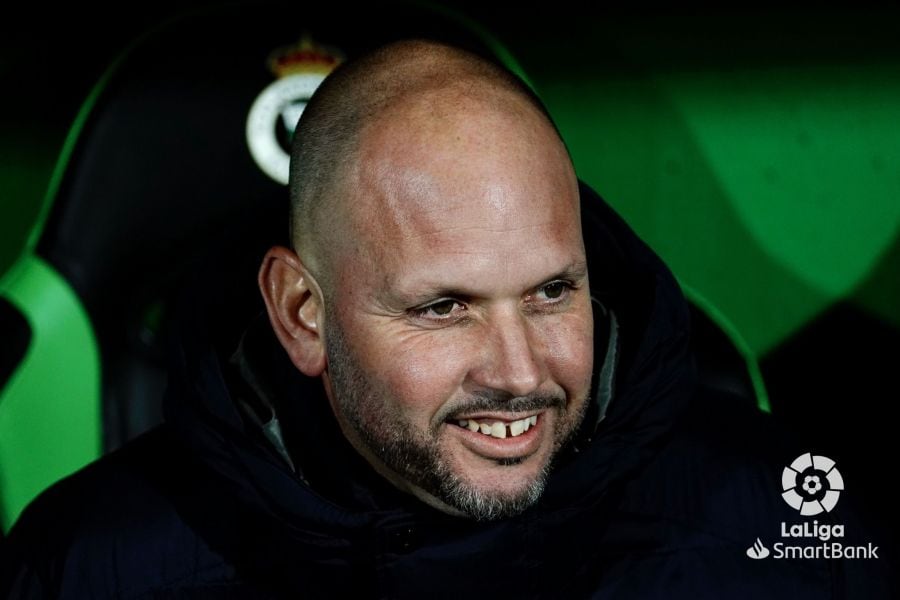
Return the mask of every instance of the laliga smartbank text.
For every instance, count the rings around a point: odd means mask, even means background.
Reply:
[[[774,543],[772,556],[776,559],[819,558],[878,559],[878,547],[869,542],[866,546],[845,545],[842,540],[844,536],[844,524],[835,524],[819,523],[815,521],[793,524],[781,522],[781,536],[784,541]],[[810,540],[819,540],[821,544],[811,544]]]

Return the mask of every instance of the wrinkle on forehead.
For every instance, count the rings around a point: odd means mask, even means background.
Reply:
[[[358,234],[378,240],[394,241],[428,237],[447,239],[478,231],[486,235],[498,235],[526,229],[553,229],[558,226],[561,213],[573,210],[565,198],[529,194],[526,183],[507,182],[500,184],[469,185],[456,189],[445,181],[436,181],[426,173],[395,171],[381,181],[376,193],[367,199],[368,206],[359,206],[354,215],[355,229]]]

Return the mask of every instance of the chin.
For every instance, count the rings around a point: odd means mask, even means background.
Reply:
[[[525,485],[513,490],[499,490],[495,488],[485,488],[471,487],[463,485],[453,490],[450,496],[445,495],[444,501],[450,506],[472,519],[479,521],[495,521],[516,516],[536,504],[543,492],[544,484],[544,479],[540,478],[532,481]]]
[[[439,496],[443,502],[477,521],[492,521],[517,515],[536,503],[543,492],[548,472],[549,457],[532,456],[527,457],[492,459],[476,459],[482,463],[476,466],[468,465],[456,465],[450,468],[450,477],[445,478]]]

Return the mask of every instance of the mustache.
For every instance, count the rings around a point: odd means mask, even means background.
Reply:
[[[566,398],[563,396],[543,394],[536,394],[518,397],[501,391],[486,390],[472,393],[469,397],[458,402],[446,408],[446,415],[439,421],[457,420],[459,416],[476,412],[527,412],[531,411],[557,408],[562,409],[566,407]]]

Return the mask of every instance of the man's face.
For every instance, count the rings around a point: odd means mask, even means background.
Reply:
[[[365,131],[345,210],[351,234],[330,250],[333,279],[326,301],[327,391],[344,434],[381,474],[435,506],[454,509],[483,520],[518,513],[539,498],[553,455],[581,423],[589,393],[593,356],[593,325],[575,179],[568,157],[550,126],[516,98],[501,113],[462,97],[450,108],[428,97],[387,115]]]

